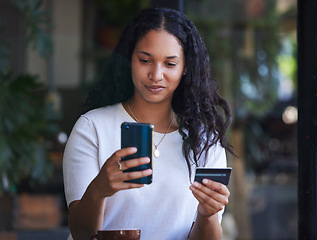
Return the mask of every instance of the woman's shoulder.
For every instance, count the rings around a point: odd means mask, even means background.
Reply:
[[[90,120],[94,120],[102,118],[108,117],[121,112],[121,108],[122,104],[121,103],[117,103],[117,104],[105,106],[106,107],[102,107],[91,110],[80,116]]]
[[[106,106],[91,110],[80,116],[81,117],[77,120],[80,122],[85,122],[92,126],[96,126],[94,127],[100,126],[113,125],[115,121],[116,122],[121,122],[124,120],[124,109],[121,103],[117,103],[117,104]]]

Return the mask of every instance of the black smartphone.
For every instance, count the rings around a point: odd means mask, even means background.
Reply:
[[[137,147],[137,152],[131,155],[129,155],[121,159],[123,161],[136,158],[143,157],[150,157],[150,163],[135,167],[123,171],[126,172],[141,171],[147,169],[152,169],[152,163],[153,143],[152,145],[153,139],[153,132],[154,126],[151,124],[144,123],[126,122],[121,123],[121,148],[132,147]],[[137,179],[129,180],[128,182],[136,183],[141,184],[150,184],[152,181],[152,175]]]
[[[196,168],[195,181],[202,183],[202,180],[206,178],[206,179],[210,179],[210,180],[219,182],[225,185],[228,185],[232,168],[202,168],[198,167]]]

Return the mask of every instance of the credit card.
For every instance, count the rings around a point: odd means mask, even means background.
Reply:
[[[202,183],[202,180],[206,178],[207,179],[209,179],[213,181],[219,182],[225,185],[228,185],[232,168],[202,168],[198,167],[196,170],[195,179],[195,181]]]

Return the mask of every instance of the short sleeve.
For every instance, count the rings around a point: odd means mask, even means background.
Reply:
[[[214,168],[223,168],[227,167],[227,163],[226,152],[219,142],[216,143],[218,144],[213,145],[209,150],[208,154],[208,158],[205,167]]]
[[[63,162],[63,171],[65,194],[67,205],[76,200],[80,200],[82,197],[88,186],[91,182],[98,174],[100,168],[98,162],[98,144],[96,132],[94,127],[87,117],[81,116],[77,121],[73,128],[66,145],[64,153]]]

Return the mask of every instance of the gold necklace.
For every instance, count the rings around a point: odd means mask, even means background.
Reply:
[[[154,150],[154,155],[157,159],[160,155],[160,152],[158,148],[158,147],[165,137],[170,128],[171,127],[174,116],[173,114],[172,117],[170,121],[170,123],[162,138],[161,139],[158,144],[153,143],[155,149]],[[127,105],[130,112],[136,122],[140,123],[140,122],[136,117],[132,111],[130,107],[129,102],[127,102]]]

